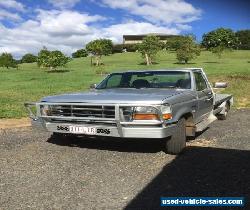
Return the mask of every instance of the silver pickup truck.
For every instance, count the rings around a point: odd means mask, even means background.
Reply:
[[[189,69],[131,71],[114,73],[110,74],[98,85],[94,85],[91,91],[44,97],[40,102],[34,103],[25,103],[32,120],[32,125],[36,128],[52,132],[55,136],[64,135],[75,135],[84,136],[88,135],[127,138],[162,138],[166,139],[166,152],[173,154],[180,153],[186,145],[186,136],[195,136],[195,133],[203,130],[216,119],[225,119],[229,110],[233,103],[232,95],[222,94],[215,94],[204,72],[201,68],[187,68]],[[216,83],[214,88],[225,87],[225,83]]]

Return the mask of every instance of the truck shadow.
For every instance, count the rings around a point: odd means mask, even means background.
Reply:
[[[157,152],[164,151],[165,149],[165,143],[166,139],[142,139],[122,138],[124,139],[112,137],[86,136],[82,137],[70,136],[60,136],[60,137],[52,135],[47,141],[49,143],[56,144],[61,146],[65,146],[85,148],[103,150],[113,151],[126,152],[151,153],[155,153]],[[208,129],[205,129],[204,131],[197,133],[195,137],[187,137],[187,142],[188,142],[197,138],[204,132]]]
[[[249,201],[250,195],[250,169],[249,165],[250,155],[250,151],[204,147],[199,147],[191,146],[186,148],[184,153],[178,156],[170,163],[164,166],[159,174],[138,194],[129,202],[125,208],[127,210],[134,209],[164,209],[160,207],[160,197],[176,197],[180,196],[187,197],[197,196],[202,197],[245,197],[245,206],[239,209],[250,209]],[[234,207],[217,207],[217,209],[238,209]],[[199,209],[215,209],[211,207],[196,207]],[[167,207],[167,209],[180,209],[176,207]],[[192,206],[191,209],[197,209]]]
[[[47,141],[48,142],[54,144],[56,144],[62,146],[67,146],[85,148],[101,150],[116,151],[123,152],[127,152],[150,153],[155,153],[163,150],[164,148],[164,140],[160,139],[132,139],[108,137],[93,137],[89,136],[81,137],[67,136],[63,137],[56,137],[52,135]]]
[[[126,152],[151,153],[155,153],[157,152],[164,151],[165,149],[165,141],[168,139],[142,139],[122,138],[124,139],[112,137],[86,136],[82,137],[70,136],[55,136],[53,135],[46,141],[53,144],[61,145],[59,146],[65,146],[85,148],[103,150],[113,151]],[[203,131],[198,133],[197,133],[195,137],[187,137],[187,142],[193,140],[198,137],[204,132],[207,130],[207,129]]]

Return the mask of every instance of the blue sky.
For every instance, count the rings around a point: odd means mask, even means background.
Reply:
[[[81,0],[0,0],[0,52],[8,52],[13,53],[15,57],[19,57],[28,52],[37,53],[44,46],[52,50],[57,49],[62,50],[65,54],[70,54],[77,49],[84,47],[85,44],[94,39],[101,38],[108,38],[112,39],[114,43],[121,43],[123,34],[165,33],[168,34],[187,34],[191,33],[195,35],[200,42],[203,34],[219,27],[223,27],[232,28],[233,30],[250,29],[250,2],[247,0]]]

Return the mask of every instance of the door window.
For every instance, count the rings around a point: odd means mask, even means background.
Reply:
[[[197,91],[201,91],[205,89],[207,89],[207,85],[205,80],[200,72],[194,72],[195,79],[196,85],[196,89]]]

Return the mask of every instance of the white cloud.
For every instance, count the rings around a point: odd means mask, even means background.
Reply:
[[[88,42],[94,38],[100,37],[98,30],[89,26],[89,23],[99,21],[105,18],[97,15],[89,15],[85,13],[81,13],[73,11],[63,10],[62,11],[54,10],[50,11],[46,10],[37,10],[37,17],[33,20],[28,20],[13,28],[8,28],[0,24],[0,52],[8,52],[12,53],[16,56],[19,57],[27,52],[36,53],[44,46],[45,46],[52,50],[57,49],[61,50],[67,54],[71,54],[75,50],[81,48]]]
[[[163,33],[170,34],[179,34],[181,31],[180,27],[187,28],[186,24],[180,24],[178,27],[162,26],[144,21],[138,21],[130,20],[122,23],[110,25],[106,27],[101,26],[101,22],[106,18],[98,15],[90,15],[86,13],[81,13],[76,11],[66,10],[43,10],[39,9],[35,10],[36,14],[35,18],[23,22],[13,28],[9,28],[0,24],[0,52],[9,52],[15,55],[15,57],[19,57],[26,53],[33,53],[35,54],[44,46],[51,50],[58,49],[69,55],[76,50],[84,47],[89,41],[100,38],[107,38],[111,39],[116,43],[122,42],[122,35],[127,34]]]
[[[0,0],[0,6],[5,7],[3,8],[14,9],[18,11],[24,11],[25,9],[24,10],[24,5],[21,3],[14,0]]]
[[[16,21],[21,20],[21,18],[18,14],[10,12],[9,12],[5,10],[0,9],[0,20],[6,19]]]
[[[64,8],[71,8],[75,6],[80,0],[48,0],[48,2],[52,4],[54,7],[63,9]]]
[[[94,22],[106,19],[105,18],[98,15],[95,15],[91,16],[87,14],[83,13],[79,13],[75,11],[64,10],[64,11],[53,10],[51,11],[42,10],[38,10],[39,14],[37,17],[38,22],[39,20],[41,30],[45,33],[56,36],[58,36],[82,35],[91,33],[90,29],[87,24],[93,22]]]
[[[190,4],[182,0],[128,0],[124,1],[118,0],[102,0],[103,4],[114,9],[121,9],[126,11],[133,15],[137,15],[153,23],[164,24],[169,25],[179,23],[188,23],[193,21],[199,19],[201,14],[201,10],[195,8]]]
[[[20,12],[24,12],[25,10],[25,8],[23,4],[19,2],[12,0],[0,0],[0,20],[7,19],[5,20],[18,21],[22,20],[21,16],[17,13]],[[14,9],[15,11],[14,13],[13,11]],[[11,10],[13,10],[12,11],[8,11]]]

